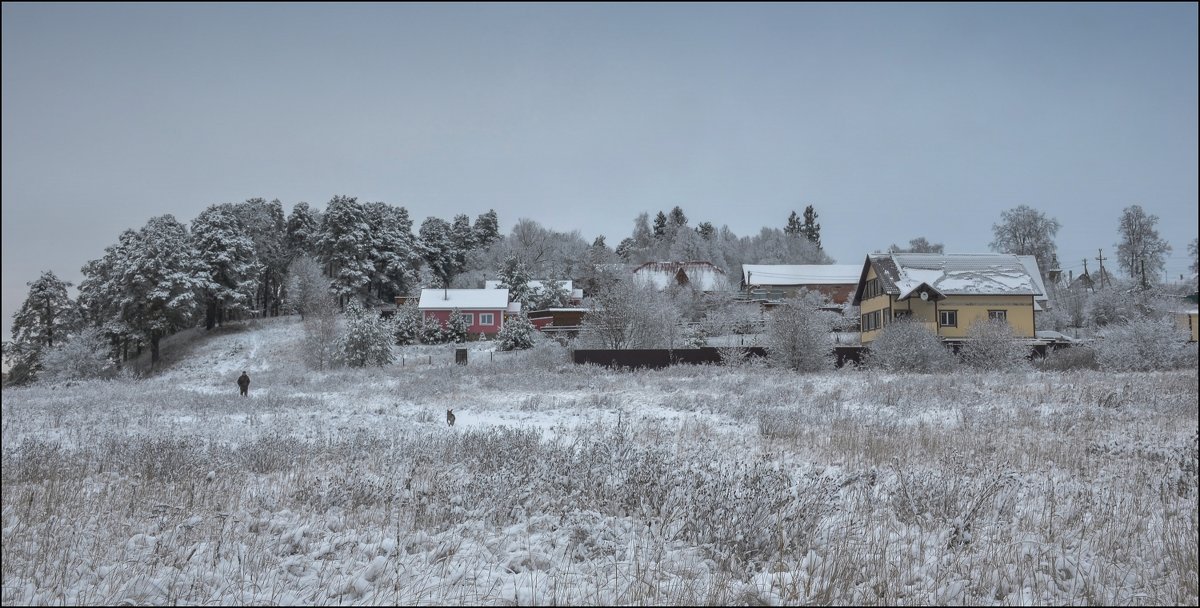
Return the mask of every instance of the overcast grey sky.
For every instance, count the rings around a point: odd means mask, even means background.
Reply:
[[[1027,203],[1062,222],[1057,244],[1064,267],[1080,271],[1083,257],[1113,254],[1120,211],[1133,203],[1160,217],[1159,232],[1174,248],[1167,266],[1173,278],[1187,270],[1186,246],[1197,234],[1197,8],[1196,4],[844,5],[544,5],[56,5],[3,3],[3,337],[31,282],[45,269],[78,284],[81,266],[149,217],[169,212],[188,223],[207,205],[261,197],[323,206],[335,193],[404,205],[418,225],[426,217],[497,210],[505,233],[521,216],[615,244],[630,234],[636,214],[682,206],[693,224],[706,220],[742,235],[784,225],[788,212],[815,205],[826,250],[840,263],[859,263],[867,253],[922,235],[954,252],[985,252],[1000,212]]]

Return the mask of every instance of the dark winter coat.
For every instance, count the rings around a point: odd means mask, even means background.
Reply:
[[[250,383],[250,379],[246,373],[244,373],[238,378],[237,383],[242,389],[246,389]]]

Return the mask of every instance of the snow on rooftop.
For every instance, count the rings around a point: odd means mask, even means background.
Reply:
[[[1018,256],[1007,254],[890,254],[900,274],[894,281],[900,293],[900,299],[904,299],[923,283],[946,295],[1042,295],[1025,264]]]
[[[707,262],[648,262],[634,269],[634,274],[642,280],[648,282],[659,289],[664,289],[670,285],[677,284],[678,271],[682,270],[686,276],[689,284],[700,291],[717,291],[726,286],[726,277],[724,272],[720,269]]]
[[[508,288],[502,289],[422,289],[418,307],[422,309],[484,309],[488,308],[503,309],[508,308]]]
[[[840,284],[853,285],[858,283],[862,269],[862,265],[757,265],[743,264],[743,277],[747,285],[821,285]]]

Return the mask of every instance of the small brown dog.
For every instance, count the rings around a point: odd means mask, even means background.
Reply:
[[[452,409],[448,409],[446,414],[447,422],[449,426],[454,426],[455,422],[455,416],[452,411]]]

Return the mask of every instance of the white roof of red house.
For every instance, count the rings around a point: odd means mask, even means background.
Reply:
[[[508,289],[422,289],[418,308],[424,310],[453,309],[496,309],[503,310],[508,308]]]
[[[859,281],[862,266],[857,264],[847,265],[826,264],[822,265],[763,265],[743,264],[743,279],[746,285],[771,286],[815,285],[855,285]]]

